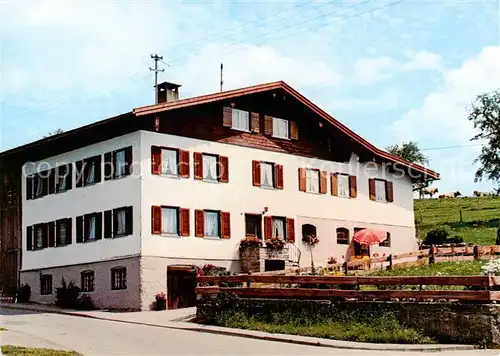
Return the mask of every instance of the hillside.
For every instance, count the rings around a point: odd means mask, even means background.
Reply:
[[[462,198],[448,199],[429,199],[415,200],[414,204],[415,220],[419,230],[420,238],[424,238],[427,232],[435,226],[447,225],[454,229],[466,242],[481,245],[490,245],[495,244],[497,230],[500,226],[500,197],[483,197],[479,198],[467,197]],[[462,211],[462,222],[460,216],[460,211]]]

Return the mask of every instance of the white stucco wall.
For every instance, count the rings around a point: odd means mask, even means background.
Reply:
[[[26,179],[22,178],[23,200],[23,239],[22,270],[36,269],[100,261],[118,257],[136,255],[140,253],[141,212],[140,195],[140,179],[141,169],[140,165],[134,165],[132,174],[122,179],[103,181],[91,186],[76,188],[75,169],[73,165],[73,188],[63,193],[53,194],[32,200],[26,200]],[[133,206],[133,234],[115,239],[104,239],[96,241],[81,243],[76,243],[76,217],[84,214],[117,208],[124,206]],[[75,162],[79,160],[122,148],[132,146],[132,158],[140,157],[140,132],[129,134],[36,162],[23,165],[24,176],[54,167],[58,163]],[[72,244],[62,247],[55,247],[34,251],[27,251],[26,227],[35,224],[48,222],[73,217],[72,228]]]
[[[346,245],[336,245],[335,228],[340,227],[350,228],[359,227],[377,226],[392,233],[392,248],[383,248],[383,251],[412,251],[417,247],[414,235],[413,200],[410,178],[395,179],[388,173],[384,176],[381,168],[367,172],[354,172],[356,157],[352,158],[350,164],[313,159],[256,149],[143,131],[141,135],[141,162],[143,173],[141,184],[142,206],[142,246],[141,251],[144,256],[156,256],[192,259],[238,259],[238,243],[245,234],[244,213],[260,213],[267,207],[267,215],[283,216],[296,219],[296,245],[301,246],[301,223],[314,222],[318,229],[319,244],[315,249],[315,259],[325,264],[328,257],[345,255]],[[331,172],[343,172],[357,175],[358,197],[354,199],[335,197],[330,194],[330,184],[328,180],[328,194],[311,194],[298,191],[298,167],[317,168]],[[190,208],[191,235],[187,237],[168,237],[151,234],[151,205],[166,205]],[[178,179],[151,175],[151,149],[153,145],[182,149],[190,151],[190,179]],[[231,212],[231,240],[198,238],[194,237],[194,209],[211,209]],[[229,183],[209,183],[193,179],[193,152],[202,152],[229,156]],[[270,161],[284,166],[284,190],[269,190],[252,186],[252,160]],[[394,182],[394,203],[383,203],[369,201],[368,182],[369,177],[384,178]],[[302,264],[308,262],[308,251],[302,246],[303,254]]]

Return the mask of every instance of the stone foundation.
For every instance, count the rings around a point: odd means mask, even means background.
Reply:
[[[375,310],[378,313],[393,313],[400,323],[406,326],[420,330],[424,334],[435,338],[441,343],[452,343],[481,345],[500,349],[500,305],[492,304],[440,303],[386,302],[370,302],[348,301],[339,302],[310,300],[270,299],[236,299],[233,305],[223,305],[214,303],[215,298],[211,298],[198,305],[197,315],[200,322],[213,323],[215,315],[220,311],[217,306],[225,309],[233,307],[249,314],[283,313],[285,311],[296,310],[302,313],[312,313],[316,315],[323,315],[327,318],[335,319],[338,312],[347,312],[359,315],[365,315],[369,318]]]
[[[291,267],[289,260],[289,250],[287,246],[282,249],[271,249],[263,247],[249,247],[240,249],[240,260],[241,270],[243,273],[256,272],[265,272],[265,260],[275,260],[284,261],[285,265],[284,268],[286,269]]]

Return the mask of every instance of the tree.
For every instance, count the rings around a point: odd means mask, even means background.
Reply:
[[[418,146],[417,142],[411,141],[406,143],[404,142],[399,146],[398,144],[387,147],[387,151],[392,154],[400,157],[410,162],[420,164],[425,164],[429,163],[428,157],[423,154]],[[428,186],[433,181],[429,182],[425,182],[413,183],[413,191],[419,191],[420,197],[422,199],[422,189]]]
[[[500,90],[496,90],[490,93],[485,93],[478,95],[475,101],[469,109],[468,120],[472,121],[475,129],[479,131],[471,140],[486,141],[483,146],[479,155],[474,162],[481,164],[475,175],[475,182],[485,179],[490,180],[497,183],[500,189]]]
[[[406,143],[404,142],[400,145],[396,144],[388,147],[387,151],[392,154],[400,157],[404,159],[413,163],[421,164],[425,164],[429,163],[429,159],[422,153],[417,143],[413,141],[410,141]]]
[[[59,134],[63,133],[65,131],[60,128],[59,128],[54,131],[48,132],[48,134],[43,136],[43,138],[45,138]]]

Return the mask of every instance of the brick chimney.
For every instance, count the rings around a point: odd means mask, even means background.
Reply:
[[[162,103],[175,101],[179,100],[179,88],[181,85],[176,84],[168,82],[163,82],[159,84],[157,88],[158,92],[158,103]]]

